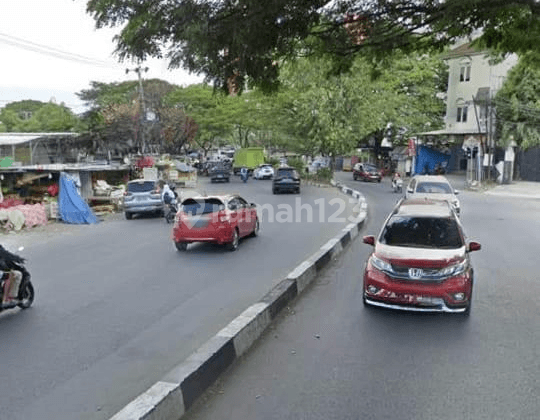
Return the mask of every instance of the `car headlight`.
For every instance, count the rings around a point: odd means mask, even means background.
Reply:
[[[463,260],[462,262],[447,267],[443,269],[439,272],[441,276],[453,276],[464,273],[468,267],[468,262],[467,260]]]
[[[393,270],[392,265],[389,263],[379,258],[374,255],[372,255],[371,260],[371,264],[377,269],[381,271],[392,272]]]

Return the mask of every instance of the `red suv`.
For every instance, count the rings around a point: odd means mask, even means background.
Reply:
[[[353,168],[353,179],[356,180],[370,181],[377,182],[381,182],[382,178],[382,173],[374,165],[365,163],[357,163]]]
[[[187,198],[181,203],[181,207],[176,215],[172,235],[176,248],[180,251],[185,251],[189,243],[198,242],[206,242],[227,245],[230,250],[235,251],[238,247],[239,239],[246,236],[257,236],[259,232],[259,221],[257,216],[256,205],[248,202],[238,195],[227,195],[223,196],[206,196]]]
[[[481,249],[479,242],[467,241],[459,218],[448,202],[424,199],[401,200],[385,222],[378,238],[371,236],[365,236],[362,241],[375,247],[365,266],[363,281],[363,300],[365,304],[389,308],[413,311],[462,313],[466,315],[470,314],[473,285],[473,271],[469,253]]]

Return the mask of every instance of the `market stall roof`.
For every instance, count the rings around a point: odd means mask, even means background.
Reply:
[[[79,135],[78,133],[66,132],[59,132],[55,133],[0,133],[0,146],[7,146],[23,144],[39,138],[71,137]]]

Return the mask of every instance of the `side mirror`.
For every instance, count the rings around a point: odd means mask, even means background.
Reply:
[[[250,203],[250,207],[255,208],[257,206],[256,203]]]
[[[231,211],[237,210],[237,205],[235,204],[230,204],[229,206],[229,210],[233,210]]]
[[[459,190],[454,190],[454,194],[456,195],[459,194]]]
[[[472,241],[468,243],[467,248],[468,252],[476,251],[481,249],[481,244],[477,242],[473,241]]]
[[[363,242],[366,244],[374,246],[375,244],[375,237],[372,235],[368,235],[363,237]]]
[[[412,188],[408,188],[407,191],[407,193],[413,194],[414,192]]]

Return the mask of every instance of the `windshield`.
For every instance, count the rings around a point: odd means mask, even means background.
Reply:
[[[149,192],[153,190],[155,185],[155,181],[145,181],[141,182],[136,182],[128,183],[128,191],[132,193],[138,193]]]
[[[418,193],[444,194],[452,194],[452,190],[449,184],[438,182],[419,182],[417,186],[416,191]]]
[[[213,213],[225,209],[225,206],[221,200],[213,198],[203,199],[196,199],[190,198],[185,200],[182,204],[182,211],[187,214],[196,215]]]
[[[425,248],[457,249],[464,245],[464,240],[457,222],[451,218],[429,217],[415,217],[393,216],[386,225],[379,239],[382,244],[394,246]]]
[[[292,178],[296,178],[296,173],[294,169],[279,169],[278,172],[278,177],[285,177]]]

